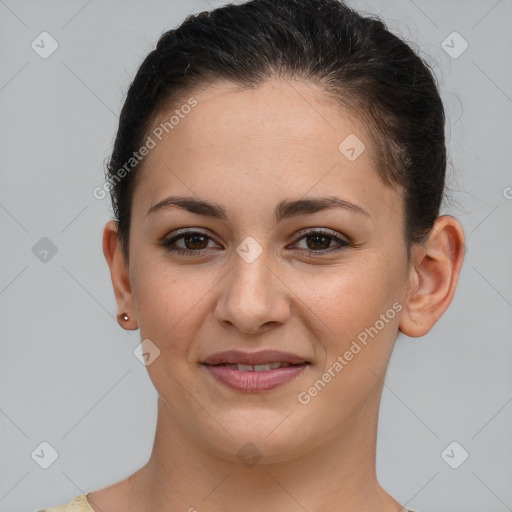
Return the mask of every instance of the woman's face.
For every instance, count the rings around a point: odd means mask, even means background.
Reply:
[[[402,301],[406,293],[409,271],[402,233],[404,223],[402,193],[383,184],[370,157],[372,143],[354,123],[310,85],[273,79],[255,90],[238,91],[229,83],[217,83],[194,96],[198,105],[183,110],[178,122],[149,152],[132,203],[129,277],[141,340],[150,340],[161,352],[147,367],[151,380],[168,409],[167,417],[181,432],[227,459],[236,458],[253,443],[269,463],[303,454],[321,444],[340,439],[340,432],[353,432],[377,413],[381,387],[398,329]],[[233,349],[252,353],[268,349],[290,352],[309,362],[294,377],[270,389],[251,391],[235,389],[217,379],[203,362],[212,354]],[[170,205],[147,211],[170,196],[214,203],[226,216],[214,216],[207,207],[189,209]],[[307,202],[336,197],[354,207],[315,207]],[[264,379],[226,368],[242,379]],[[164,112],[154,126],[166,121],[173,113]],[[192,231],[196,236],[183,236],[183,231]]]

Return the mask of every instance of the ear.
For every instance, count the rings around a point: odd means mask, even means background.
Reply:
[[[406,335],[412,337],[420,337],[428,333],[450,304],[455,292],[465,252],[465,241],[463,229],[458,220],[448,214],[437,218],[431,231],[428,241],[415,247],[413,251],[408,289],[404,302],[404,310],[400,319],[399,328]]]
[[[122,253],[120,241],[118,237],[117,222],[111,219],[105,226],[103,234],[103,252],[110,269],[112,283],[117,304],[119,309],[117,316],[118,322],[124,329],[133,330],[138,328],[131,285],[129,278],[128,265]],[[125,312],[130,318],[125,321],[119,317]]]

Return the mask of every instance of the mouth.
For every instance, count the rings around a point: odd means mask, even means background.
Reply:
[[[308,361],[305,361],[301,363],[296,363],[296,364],[284,361],[279,361],[277,362],[273,362],[266,364],[257,364],[253,365],[249,364],[231,363],[221,363],[213,365],[209,365],[205,363],[208,366],[214,366],[218,367],[220,366],[240,371],[261,372],[267,371],[274,370],[281,368],[295,367],[308,365],[312,364]]]
[[[214,381],[233,390],[248,392],[260,392],[272,390],[301,376],[312,365],[311,361],[297,355],[273,350],[267,350],[254,353],[246,353],[238,351],[231,351],[214,354],[200,364],[206,368],[209,375],[213,377]]]
[[[230,351],[219,352],[206,358],[202,363],[210,366],[229,365],[240,366],[239,371],[265,371],[293,365],[312,364],[309,360],[296,354],[274,350],[263,350],[256,352],[245,352],[237,350],[228,350]]]

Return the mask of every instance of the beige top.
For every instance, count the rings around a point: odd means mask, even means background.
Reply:
[[[93,508],[89,504],[86,497],[86,494],[82,494],[77,496],[70,501],[69,504],[60,505],[52,508],[42,509],[36,512],[94,512]],[[417,512],[417,511],[410,509],[403,508],[401,512]]]
[[[86,498],[86,494],[82,494],[73,498],[69,503],[49,508],[39,510],[38,512],[94,512],[93,508],[90,505]]]

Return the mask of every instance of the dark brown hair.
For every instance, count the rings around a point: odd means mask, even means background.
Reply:
[[[399,186],[403,189],[405,222],[403,236],[409,253],[411,244],[424,242],[438,216],[445,186],[446,154],[444,129],[445,115],[434,74],[427,63],[403,40],[389,31],[378,16],[365,17],[338,0],[253,0],[239,5],[229,4],[211,11],[188,16],[178,28],[165,32],[160,38],[155,49],[146,56],[130,86],[121,112],[117,134],[106,174],[123,254],[128,263],[131,203],[141,165],[137,163],[121,180],[119,171],[144,143],[155,118],[180,104],[183,97],[218,80],[226,80],[243,87],[255,87],[274,77],[285,77],[317,85],[362,123],[374,150],[376,170],[385,184]]]

